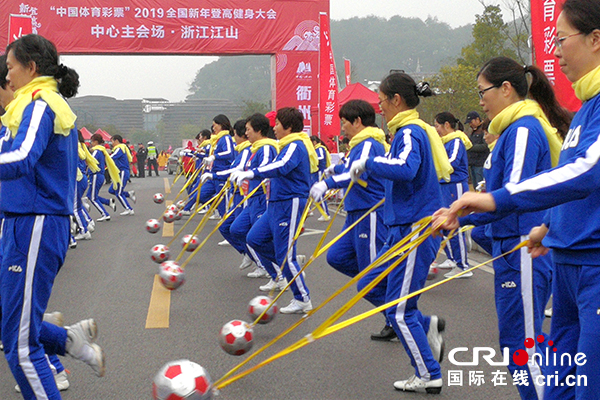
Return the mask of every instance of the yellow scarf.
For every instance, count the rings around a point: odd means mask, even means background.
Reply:
[[[600,91],[600,65],[594,69],[572,84],[574,90],[577,98],[582,101],[586,101],[597,95]]]
[[[103,145],[97,145],[92,148],[92,150],[97,150],[102,151],[105,157],[106,168],[108,169],[112,182],[113,188],[116,190],[118,186],[121,182],[120,176],[120,172],[118,168],[108,153],[106,149]]]
[[[450,180],[450,176],[454,170],[450,163],[444,146],[435,128],[419,119],[419,113],[413,109],[398,113],[388,124],[387,123],[389,131],[394,133],[398,131],[401,127],[412,124],[416,125],[422,128],[427,134],[431,147],[433,158],[438,180],[444,179],[448,183]]]
[[[210,140],[211,147],[210,150],[210,155],[213,155],[216,148],[217,142],[222,138],[229,135],[229,131],[228,130],[224,130],[222,131],[221,131],[217,134],[212,136]]]
[[[318,172],[318,157],[315,151],[314,147],[307,134],[303,132],[296,133],[291,133],[279,140],[279,153],[289,144],[294,141],[302,141],[306,148],[308,152],[310,163],[310,172],[313,173]]]
[[[208,140],[205,140],[197,146],[200,150],[201,149],[211,144],[211,140],[210,139],[206,139]]]
[[[129,164],[130,163],[132,162],[132,156],[129,149],[125,144],[121,143],[119,143],[114,147],[113,152],[117,149],[121,149],[127,156]]]
[[[497,142],[497,140],[496,140],[490,144],[488,144],[489,151],[492,152],[495,147],[495,146]]]
[[[22,119],[22,116],[25,109],[32,101],[42,98],[48,105],[55,115],[54,124],[54,133],[68,136],[70,132],[75,126],[76,115],[73,113],[65,99],[58,93],[57,82],[53,77],[45,76],[35,78],[26,85],[15,91],[14,98],[6,108],[6,112],[1,119],[3,124],[10,131],[13,138],[15,137]]]
[[[325,152],[326,162],[326,167],[329,167],[331,164],[331,159],[329,151],[326,146],[325,146],[321,144],[317,144],[314,149],[323,148]]]
[[[349,148],[351,149],[365,140],[372,138],[383,145],[385,149],[386,153],[390,151],[390,146],[386,140],[385,133],[380,128],[374,127],[366,127],[352,138],[349,143]]]
[[[544,131],[548,141],[550,150],[552,167],[557,166],[562,144],[562,140],[558,134],[557,129],[551,126],[546,116],[538,103],[532,100],[527,99],[512,104],[500,112],[491,122],[489,126],[489,133],[499,135],[512,123],[521,118],[527,116],[533,116],[539,121]]]
[[[466,149],[468,150],[472,147],[472,143],[465,133],[459,130],[456,130],[446,135],[441,137],[442,143],[445,144],[457,138],[460,138],[463,143],[464,144]]]
[[[273,139],[269,138],[263,138],[256,141],[252,144],[251,151],[252,153],[256,153],[261,147],[268,145],[273,146],[277,153],[279,149],[277,141]]]
[[[98,161],[92,156],[87,147],[84,143],[80,142],[79,141],[78,154],[78,155],[81,160],[85,160],[87,166],[93,174],[94,173],[101,171],[100,170],[98,166]]]
[[[251,143],[247,140],[235,146],[235,151],[239,153],[245,149],[251,146]]]

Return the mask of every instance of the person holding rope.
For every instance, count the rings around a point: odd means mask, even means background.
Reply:
[[[318,172],[311,174],[311,182],[313,185],[318,182],[324,179],[323,174],[326,169],[331,166],[331,157],[328,149],[323,142],[318,136],[313,135],[310,138],[313,145],[318,158],[319,166]],[[330,215],[327,203],[326,201],[319,201],[320,205],[322,209],[325,214],[320,216],[317,221],[330,221]]]
[[[251,228],[247,236],[247,244],[255,250],[270,275],[276,274],[273,264],[281,267],[285,277],[277,281],[272,280],[260,289],[267,291],[277,288],[281,289],[287,285],[285,279],[290,281],[298,274],[300,267],[296,257],[296,244],[293,238],[296,233],[301,216],[307,202],[310,185],[310,174],[319,170],[317,156],[308,136],[303,132],[304,122],[303,114],[296,108],[289,107],[277,110],[274,132],[279,142],[280,152],[274,162],[236,174],[236,181],[239,187],[244,180],[256,178],[262,180],[270,177],[270,184],[266,187],[269,204],[266,211]],[[281,308],[280,312],[285,314],[306,312],[312,310],[310,294],[304,278],[301,273],[291,285],[294,297],[288,306]]]
[[[411,233],[414,223],[434,213],[442,203],[439,179],[449,180],[452,169],[440,137],[432,126],[419,119],[419,114],[415,109],[419,103],[419,97],[431,96],[432,92],[427,83],[417,83],[406,73],[393,73],[384,78],[379,89],[379,103],[390,132],[394,134],[390,152],[385,156],[372,156],[354,161],[350,168],[352,179],[356,181],[366,172],[371,176],[385,180],[384,222],[388,227],[387,239],[378,256],[384,253],[392,246]],[[418,296],[386,310],[387,316],[407,352],[415,372],[409,379],[395,382],[394,387],[398,390],[414,392],[440,393],[443,385],[440,364],[443,354],[443,341],[441,333],[445,327],[444,320],[435,316],[423,316],[417,306]],[[429,237],[404,260],[382,281],[364,297],[378,307],[424,287],[431,263],[435,260],[440,244],[440,238]],[[389,267],[389,262],[372,270],[359,281],[358,287],[360,291]]]
[[[558,382],[553,379],[545,383],[544,399],[598,399],[600,383],[600,357],[597,350],[600,337],[598,326],[600,303],[600,231],[598,223],[600,219],[600,111],[600,2],[589,0],[567,0],[557,20],[555,43],[555,53],[562,71],[573,84],[576,96],[584,103],[573,119],[563,144],[557,166],[520,182],[510,182],[487,193],[470,193],[453,204],[451,209],[438,213],[436,223],[449,219],[441,226],[457,226],[459,213],[488,212],[498,216],[549,209],[542,220],[543,224],[533,228],[529,234],[528,247],[532,257],[544,256],[551,248],[554,265],[552,289],[553,305],[550,338],[563,355],[568,353],[574,360],[577,353],[585,354],[585,362],[548,366],[546,373],[558,375]],[[586,377],[586,385],[569,385],[568,377]],[[501,145],[501,136],[494,151]]]
[[[319,203],[328,189],[347,188],[351,182],[350,167],[354,161],[372,157],[384,156],[389,149],[384,132],[375,125],[375,111],[369,103],[363,100],[351,100],[341,107],[339,113],[341,120],[342,130],[349,139],[350,152],[344,164],[339,164],[325,170],[326,178],[312,186],[310,196]],[[331,247],[327,254],[327,262],[336,270],[350,277],[356,276],[373,262],[384,244],[387,233],[387,228],[383,221],[383,209],[374,211]],[[365,172],[363,178],[367,184],[365,188],[360,185],[353,185],[345,200],[345,208],[347,214],[342,231],[352,224],[384,197],[384,179]],[[372,335],[370,339],[388,341],[397,337],[391,323],[387,322],[381,332]]]
[[[130,174],[130,170],[129,165],[131,161],[131,155],[127,146],[123,142],[123,138],[119,134],[112,136],[111,140],[113,148],[112,154],[110,156],[119,170],[120,182],[115,189],[113,186],[109,187],[109,193],[114,195],[125,209],[120,215],[134,215],[133,207],[129,203],[127,199],[130,198],[135,203],[136,201],[135,192],[124,191],[129,180]]]

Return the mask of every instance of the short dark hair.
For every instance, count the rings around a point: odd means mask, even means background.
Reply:
[[[270,122],[268,118],[264,115],[259,113],[255,113],[249,117],[246,121],[246,123],[249,123],[255,132],[259,132],[263,137],[267,137],[269,133],[270,126]]]
[[[358,100],[350,100],[340,108],[339,113],[340,118],[343,118],[351,123],[355,122],[357,118],[360,118],[363,126],[370,127],[375,127],[375,111],[373,107],[366,101],[356,99]]]
[[[104,139],[101,134],[96,133],[91,136],[90,141],[94,141],[100,144],[102,144],[104,143]]]
[[[600,29],[600,4],[595,0],[567,0],[562,7],[564,15],[570,24],[580,32],[587,35],[594,31],[596,29]]]
[[[206,139],[210,139],[211,135],[211,131],[208,129],[204,129],[199,133],[199,137],[200,136],[206,140]]]
[[[76,71],[59,63],[59,56],[55,45],[47,39],[37,34],[30,34],[21,37],[8,45],[6,49],[6,55],[12,50],[17,61],[24,66],[29,66],[31,62],[35,62],[36,68],[36,72],[43,76],[52,76],[58,81],[58,90],[64,97],[69,98],[76,95],[79,87],[79,76]]]
[[[277,110],[276,120],[277,119],[286,131],[289,127],[293,133],[302,132],[304,128],[304,118],[302,112],[296,108],[292,107],[287,107],[282,109]]]
[[[420,102],[419,96],[424,97],[428,97],[434,95],[427,82],[415,83],[414,79],[405,73],[392,73],[384,78],[380,84],[379,91],[391,99],[397,94],[402,98],[410,109],[416,108]]]
[[[232,131],[232,128],[231,123],[227,116],[223,114],[219,114],[213,118],[213,122],[214,122],[219,125],[220,125],[222,130]]]
[[[246,133],[246,120],[242,119],[237,121],[236,121],[233,128],[234,134],[240,137],[247,138]]]
[[[6,78],[8,71],[8,69],[6,63],[6,54],[0,56],[0,86],[2,89],[6,89],[7,82]]]
[[[123,139],[121,135],[117,134],[116,134],[111,137],[111,140],[115,140],[119,142],[119,143],[123,143]]]

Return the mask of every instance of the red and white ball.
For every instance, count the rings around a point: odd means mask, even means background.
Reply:
[[[175,216],[175,220],[181,220],[183,216],[183,211],[184,210],[178,209]]]
[[[164,201],[164,195],[161,193],[156,193],[155,195],[154,193],[153,199],[156,204],[162,204]]]
[[[235,356],[243,355],[251,349],[253,344],[253,328],[247,323],[240,320],[232,320],[223,326],[220,332],[219,339],[219,343],[222,349],[228,353]]]
[[[178,201],[176,202],[178,203],[175,203],[178,208],[179,209],[183,209],[185,207],[186,203],[186,201],[184,200],[180,200]]]
[[[187,245],[186,251],[192,252],[193,251],[197,249],[199,245],[199,240],[197,236],[188,234],[182,238],[182,247],[185,247],[186,243]]]
[[[170,223],[174,221],[176,217],[176,212],[171,210],[167,210],[164,214],[163,216],[163,220],[168,223]]]
[[[177,360],[165,364],[155,376],[153,382],[153,400],[208,400],[212,399],[211,378],[205,369],[200,365],[188,360]]]
[[[176,204],[172,204],[168,206],[167,209],[168,210],[172,211],[176,213],[178,209],[178,208]]]
[[[266,296],[258,296],[249,301],[248,311],[252,319],[255,320],[268,308],[267,312],[262,316],[258,323],[262,324],[266,324],[270,322],[274,319],[277,314],[279,310],[277,305],[275,302],[271,307],[272,299]]]
[[[170,252],[169,248],[165,245],[161,244],[156,244],[158,245],[153,246],[151,250],[151,258],[154,262],[159,263],[159,264],[168,260],[169,260],[170,256]]]
[[[178,263],[174,261],[165,261],[160,265],[159,270],[159,278],[161,282],[166,288],[170,290],[174,290],[180,287],[185,281],[185,273]]]
[[[156,219],[150,219],[146,221],[146,230],[151,233],[157,233],[160,229],[160,224],[158,220]]]

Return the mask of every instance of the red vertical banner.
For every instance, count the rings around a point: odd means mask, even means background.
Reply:
[[[320,138],[326,143],[330,150],[337,150],[333,138],[339,135],[340,131],[340,127],[338,95],[338,83],[331,43],[329,17],[327,13],[320,12],[320,51],[319,92],[319,116]]]
[[[560,70],[557,58],[554,55],[555,49],[554,37],[557,37],[556,26],[556,21],[561,10],[561,7],[565,0],[531,0],[532,35],[534,54],[534,64],[544,71],[549,80],[553,85],[558,100],[562,106],[572,111],[577,111],[581,106],[581,102],[576,98],[570,82]]]
[[[347,59],[344,59],[345,79],[346,83],[346,87],[350,85],[351,85],[351,61]]]
[[[22,36],[33,33],[33,29],[32,20],[31,16],[25,15],[19,15],[11,14],[9,17],[9,23],[8,44],[18,39]]]

